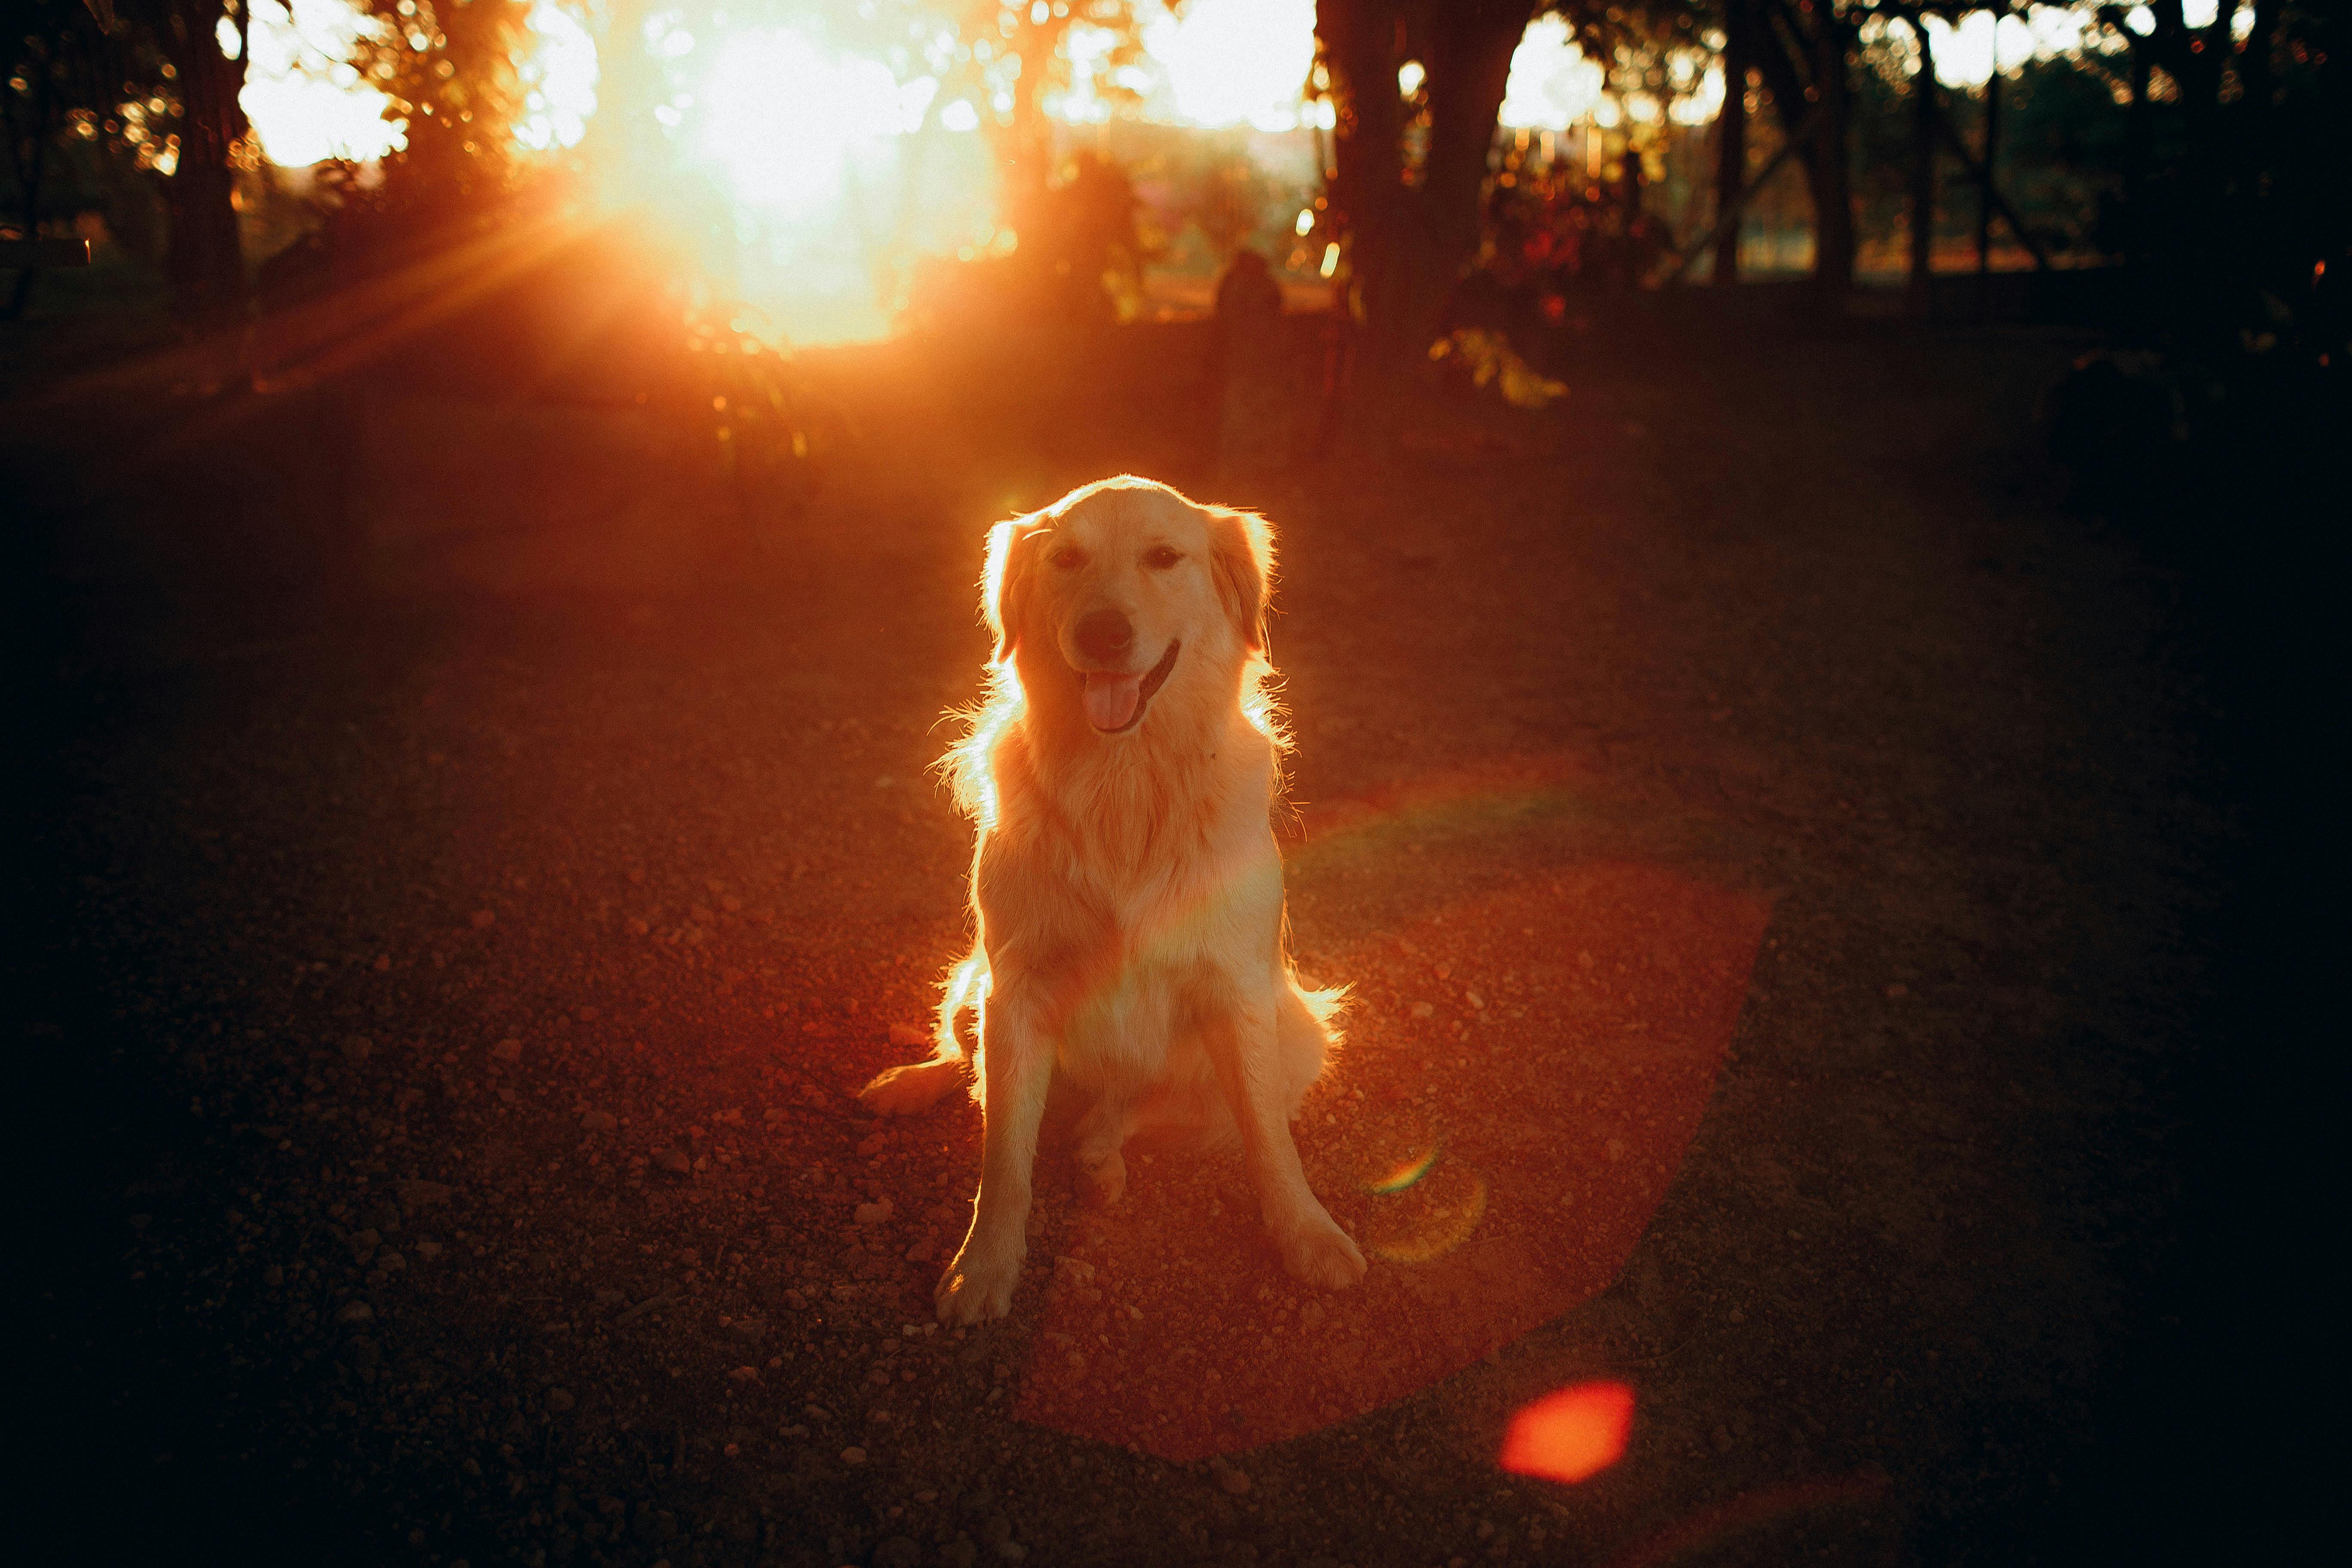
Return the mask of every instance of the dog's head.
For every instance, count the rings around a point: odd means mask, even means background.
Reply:
[[[1049,682],[1062,687],[1095,733],[1130,734],[1143,727],[1155,699],[1171,685],[1206,682],[1227,692],[1265,649],[1265,616],[1272,563],[1272,531],[1253,513],[1196,504],[1166,485],[1123,476],[1084,487],[1042,511],[997,525],[991,537],[984,593],[998,661],[1016,660],[1032,699],[1061,709]]]

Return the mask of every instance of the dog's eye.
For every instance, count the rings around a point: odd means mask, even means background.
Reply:
[[[1143,557],[1143,563],[1153,570],[1163,570],[1171,567],[1181,560],[1181,553],[1170,547],[1162,545],[1150,550]]]
[[[1050,558],[1050,563],[1058,570],[1070,571],[1085,566],[1087,560],[1086,552],[1074,546],[1066,546],[1053,552]]]

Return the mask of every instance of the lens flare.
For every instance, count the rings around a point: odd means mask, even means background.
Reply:
[[[1535,1401],[1517,1411],[1506,1434],[1498,1460],[1501,1468],[1511,1473],[1570,1483],[1585,1480],[1615,1464],[1622,1458],[1628,1439],[1634,1402],[1633,1393],[1626,1384],[1604,1380],[1571,1385]]]
[[[1424,776],[1372,798],[1329,803],[1309,813],[1302,887],[1380,887],[1413,915],[1314,947],[1314,966],[1357,981],[1363,999],[1353,1044],[1334,1061],[1331,1096],[1312,1100],[1298,1138],[1316,1186],[1370,1257],[1380,1243],[1446,1241],[1414,1226],[1457,1224],[1483,1173],[1491,1197],[1478,1228],[1441,1258],[1379,1262],[1362,1289],[1329,1295],[1258,1294],[1269,1266],[1253,1214],[1202,1217],[1213,1168],[1177,1159],[1135,1170],[1118,1225],[1088,1232],[1087,1260],[1108,1278],[1184,1278],[1194,1288],[1163,1294],[1145,1317],[1097,1317],[1102,1304],[1071,1289],[1049,1297],[1018,1387],[1018,1419],[1095,1442],[1181,1462],[1262,1448],[1414,1399],[1522,1336],[1561,1320],[1612,1286],[1674,1184],[1714,1091],[1772,911],[1765,900],[1643,863],[1586,859],[1593,786],[1549,760]],[[1401,1017],[1425,984],[1414,969],[1450,960],[1460,985],[1516,972],[1522,981],[1511,1049],[1430,1052],[1442,1021]],[[1426,840],[1533,873],[1456,900],[1432,900],[1429,871],[1393,846]],[[1524,1387],[1496,1412],[1493,1437],[1473,1439],[1479,1462],[1492,1461],[1520,1404],[1593,1376],[1629,1376],[1597,1367]],[[1363,1190],[1443,1143],[1421,1181],[1391,1194]],[[1426,1093],[1433,1068],[1477,1097],[1472,1115]],[[1217,1380],[1176,1346],[1209,1349]]]
[[[1374,1194],[1388,1195],[1401,1193],[1421,1182],[1434,1166],[1440,1151],[1433,1145],[1422,1153],[1407,1155],[1365,1184],[1364,1190]]]
[[[1366,1245],[1381,1258],[1399,1263],[1428,1263],[1444,1257],[1466,1242],[1484,1220],[1489,1202],[1489,1186],[1482,1174],[1462,1164],[1436,1165],[1432,1155],[1433,1169],[1393,1195],[1393,1207],[1384,1206],[1369,1223]]]

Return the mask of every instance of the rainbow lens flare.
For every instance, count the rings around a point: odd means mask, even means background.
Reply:
[[[1403,1192],[1422,1181],[1435,1165],[1440,1151],[1439,1146],[1433,1143],[1426,1151],[1403,1157],[1381,1173],[1366,1182],[1363,1190],[1373,1194],[1389,1195]]]
[[[1393,1205],[1385,1205],[1370,1220],[1366,1244],[1379,1256],[1395,1263],[1427,1263],[1447,1255],[1466,1241],[1483,1221],[1489,1203],[1489,1186],[1482,1174],[1458,1163],[1433,1167],[1427,1181],[1416,1180]]]

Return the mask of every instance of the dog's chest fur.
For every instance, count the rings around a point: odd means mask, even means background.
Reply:
[[[1278,959],[1282,872],[1268,818],[1272,773],[1271,750],[1253,732],[1222,739],[1217,748],[1150,742],[1051,759],[1023,746],[1009,747],[999,785],[1026,797],[982,839],[978,892],[992,964],[1031,966],[1056,1000],[1056,1027],[1065,1065],[1084,1076],[1157,1068],[1180,1025],[1187,989],[1236,951],[1262,954],[1266,974],[1221,976],[1244,987],[1273,977]],[[993,869],[1024,893],[1001,905],[990,897]],[[1060,888],[1064,897],[1038,900],[1033,892],[1041,883]]]

